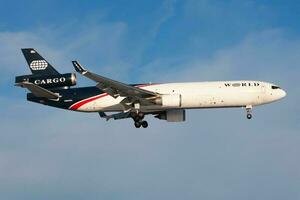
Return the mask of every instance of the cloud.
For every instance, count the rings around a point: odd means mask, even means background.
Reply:
[[[21,55],[20,48],[29,47],[34,47],[47,59],[57,67],[61,71],[71,71],[70,64],[71,59],[81,58],[88,64],[93,64],[92,66],[106,65],[115,66],[108,70],[112,71],[115,68],[121,69],[120,65],[121,59],[117,59],[118,64],[115,59],[121,56],[120,47],[122,44],[122,36],[126,30],[126,25],[122,23],[117,23],[88,26],[83,25],[79,26],[79,33],[69,34],[72,27],[70,26],[62,30],[58,30],[54,35],[50,27],[41,29],[34,32],[0,32],[0,41],[2,44],[0,50],[2,56],[1,61],[3,65],[4,73],[10,75],[16,73],[24,72],[25,64],[24,58]],[[1,76],[1,78],[5,78],[5,76]],[[58,39],[61,42],[57,42]],[[65,45],[61,45],[62,42]]]
[[[295,199],[298,195],[299,176],[298,171],[300,164],[298,157],[299,145],[297,104],[299,100],[299,90],[293,86],[299,69],[295,67],[298,60],[299,43],[297,39],[289,39],[282,30],[269,30],[248,35],[237,45],[218,51],[210,59],[200,60],[196,57],[179,67],[177,71],[161,72],[168,74],[168,80],[198,80],[240,78],[267,79],[281,84],[288,92],[288,97],[282,101],[271,105],[255,109],[253,121],[244,120],[244,110],[233,109],[188,111],[187,122],[175,124],[149,119],[150,125],[149,129],[134,129],[131,120],[105,122],[100,120],[97,114],[76,113],[44,107],[31,103],[25,103],[23,99],[13,101],[9,98],[4,98],[0,101],[5,105],[4,113],[9,114],[1,120],[0,151],[1,186],[0,192],[2,197],[13,199],[28,197],[32,199],[49,198],[63,199],[67,197],[78,199],[85,197],[95,198],[130,199],[152,198],[193,199],[226,199],[231,198],[254,199],[281,199],[285,195]],[[158,62],[157,66],[164,64],[164,62]],[[289,70],[285,75],[287,65]]]
[[[154,38],[159,32],[160,29],[163,25],[165,23],[172,17],[175,15],[175,8],[177,1],[175,0],[166,0],[162,2],[162,5],[160,9],[159,10],[160,16],[156,21],[155,19],[154,24],[152,27],[150,31],[150,35]]]
[[[259,80],[276,83],[287,89],[291,94],[295,94],[299,91],[297,87],[294,87],[292,80],[296,81],[300,70],[296,63],[299,63],[300,43],[298,38],[290,39],[288,32],[280,29],[273,29],[249,34],[237,44],[231,47],[218,50],[210,58],[200,58],[196,55],[191,57],[187,56],[180,56],[154,60],[143,68],[148,71],[143,71],[144,76],[143,79],[153,80],[153,82],[191,81],[235,80]],[[166,69],[163,73],[169,76],[165,77],[158,76],[151,78],[151,71],[162,69]]]
[[[255,112],[259,112],[260,109],[264,110],[268,109],[272,118],[264,119],[270,122],[276,119],[277,128],[291,126],[294,128],[300,128],[296,125],[300,119],[298,115],[299,109],[297,105],[300,99],[300,92],[298,87],[295,87],[295,82],[297,82],[300,69],[297,65],[300,61],[299,57],[300,49],[300,38],[290,37],[290,33],[286,30],[280,29],[271,29],[258,32],[254,32],[249,34],[237,44],[228,48],[219,49],[210,58],[198,58],[202,56],[180,56],[154,60],[146,66],[141,68],[146,69],[142,73],[144,76],[140,78],[154,82],[201,81],[234,80],[259,80],[277,84],[287,91],[288,95],[283,101],[255,109]],[[280,123],[282,114],[284,109],[286,116],[290,116],[290,121],[285,122],[290,125],[284,123]],[[157,76],[153,77],[151,71],[157,71],[163,69],[168,69],[161,73],[168,76]]]
[[[149,199],[280,199],[286,198],[295,199],[299,198],[299,127],[299,90],[297,86],[299,70],[299,37],[291,38],[286,30],[276,29],[255,31],[242,37],[239,42],[230,46],[220,48],[207,58],[195,53],[188,55],[175,54],[169,57],[155,59],[146,65],[138,65],[159,33],[170,19],[175,15],[177,1],[165,1],[147,28],[140,31],[142,37],[135,37],[130,23],[119,21],[106,22],[81,20],[58,26],[48,26],[41,29],[16,32],[0,32],[1,89],[0,178],[0,198],[7,199]],[[254,120],[246,121],[243,109],[197,110],[189,110],[186,123],[168,123],[148,117],[150,125],[148,129],[135,129],[131,120],[105,122],[96,114],[75,113],[26,102],[25,91],[13,87],[11,77],[24,73],[26,65],[19,48],[34,46],[55,66],[61,71],[69,72],[71,68],[70,60],[75,58],[96,72],[123,81],[155,81],[159,82],[219,80],[224,79],[259,79],[277,83],[288,91],[288,96],[282,101],[254,109]],[[194,37],[200,33],[194,30],[192,36],[185,40],[197,45],[200,38]],[[220,8],[213,7],[200,14],[203,19],[207,14],[214,15]],[[214,21],[219,23],[219,17],[215,16]],[[80,86],[85,82],[81,79]],[[248,22],[242,26],[249,26]]]
[[[289,89],[294,90],[290,82],[291,78],[296,79],[293,75],[299,73],[299,68],[296,67],[296,63],[300,61],[297,55],[300,51],[300,42],[296,40],[291,41],[284,36],[284,33],[279,30],[270,30],[263,32],[252,34],[247,37],[238,45],[228,50],[221,50],[216,53],[213,59],[202,62],[196,62],[191,64],[189,70],[183,70],[184,77],[188,77],[196,80],[199,76],[201,80],[222,79],[248,79],[263,80],[280,84],[284,87],[290,87]],[[289,69],[289,74],[284,72]]]

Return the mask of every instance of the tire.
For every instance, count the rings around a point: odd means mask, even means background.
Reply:
[[[139,122],[135,122],[134,124],[136,128],[140,128],[142,124]]]
[[[141,124],[143,128],[147,128],[148,126],[148,122],[146,121],[142,121],[142,123]]]
[[[136,115],[142,120],[144,118],[145,114],[142,112],[140,112]]]
[[[247,119],[251,119],[252,118],[252,114],[247,114]]]
[[[141,121],[139,117],[137,116],[136,116],[132,119],[136,122],[140,122]]]

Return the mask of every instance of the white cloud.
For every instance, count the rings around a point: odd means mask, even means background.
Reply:
[[[99,25],[95,24],[92,26],[89,24],[78,25],[78,32],[70,34],[73,27],[52,31],[53,27],[50,27],[36,30],[33,32],[0,32],[0,43],[2,44],[0,48],[1,58],[0,62],[2,67],[1,82],[11,80],[11,76],[28,73],[27,65],[21,53],[20,49],[26,47],[32,47],[38,50],[41,54],[43,56],[61,72],[69,72],[74,70],[71,64],[71,60],[75,59],[79,59],[83,61],[83,64],[87,64],[89,68],[95,69],[101,67],[101,73],[114,74],[118,71],[117,78],[129,70],[129,64],[122,60],[122,53],[123,38],[126,32],[126,24],[119,22],[115,23],[107,24],[104,23]]]
[[[155,60],[147,65],[146,70],[152,67],[155,69],[162,68],[162,66],[169,66],[169,70],[164,73],[168,73],[168,81],[173,80],[196,81],[230,79],[260,79],[274,81],[279,79],[283,80],[287,80],[294,76],[299,69],[297,66],[299,59],[298,54],[300,50],[300,40],[296,39],[290,40],[284,30],[274,29],[276,30],[268,30],[247,35],[240,43],[231,47],[219,50],[213,54],[213,56],[209,58],[197,58],[197,54],[193,57],[180,57]],[[148,73],[145,73],[148,79]]]
[[[160,29],[169,19],[175,15],[175,12],[174,12],[177,1],[175,0],[165,0],[164,2],[163,0],[162,6],[159,10],[160,16],[155,22],[153,26],[150,31],[150,36],[151,34],[152,39],[159,33]]]
[[[286,116],[290,116],[290,122],[287,124],[296,124],[299,119],[298,113],[300,109],[297,105],[300,100],[300,91],[299,87],[295,87],[295,83],[298,82],[300,71],[298,64],[300,61],[300,39],[293,37],[285,30],[281,29],[273,29],[249,34],[237,44],[231,47],[218,50],[211,58],[199,59],[196,54],[194,57],[178,56],[169,58],[154,60],[145,67],[147,71],[143,71],[141,79],[149,80],[153,82],[200,81],[229,80],[258,80],[271,82],[279,85],[289,93],[286,98],[279,102],[269,105],[257,108],[257,111],[268,109],[269,114],[266,120],[270,122],[275,119],[280,124],[278,128],[284,125],[280,121],[284,112]],[[164,71],[159,72],[163,75],[153,77],[153,71],[157,71],[165,68],[169,69]],[[272,118],[268,117],[272,114]]]
[[[140,199],[144,197],[182,199],[223,199],[235,197],[241,199],[263,198],[282,199],[271,195],[279,193],[296,197],[298,189],[286,185],[296,186],[299,179],[298,171],[300,164],[297,153],[299,152],[298,117],[299,88],[294,86],[297,81],[300,43],[298,39],[289,39],[282,30],[270,30],[249,35],[237,45],[219,51],[210,59],[200,60],[196,57],[192,58],[166,58],[166,60],[153,61],[157,67],[175,62],[184,63],[178,66],[176,71],[171,69],[156,76],[159,81],[190,80],[195,81],[225,79],[266,79],[278,83],[288,90],[288,97],[281,102],[255,110],[255,115],[253,121],[245,121],[243,110],[205,110],[189,111],[186,123],[172,124],[151,119],[149,129],[134,129],[131,120],[105,122],[100,120],[97,114],[84,114],[52,109],[31,103],[26,103],[22,99],[14,101],[9,95],[1,98],[3,116],[1,120],[0,149],[0,179],[2,180],[0,190],[1,195],[10,197],[12,189],[16,193],[22,193],[25,185],[36,190],[42,189],[43,195],[61,198],[62,193],[89,195],[96,198],[109,198],[118,197],[134,199]],[[127,29],[125,24],[118,23],[111,25],[107,25],[82,32],[85,37],[72,36],[79,42],[74,43],[67,42],[60,48],[38,34],[32,33],[0,33],[0,43],[4,41],[4,47],[0,48],[0,53],[8,56],[1,59],[7,76],[16,73],[10,68],[26,64],[18,50],[20,45],[33,45],[45,52],[58,64],[63,63],[74,53],[85,60],[88,53],[103,44],[100,54],[105,54],[105,49],[111,47],[108,51],[108,66],[113,63],[120,64],[120,44]],[[142,75],[150,81],[153,76],[153,70],[151,75]],[[91,64],[97,61],[83,61]],[[127,66],[123,73],[129,73]],[[20,58],[15,58],[18,53]],[[114,32],[110,37],[110,31]],[[96,57],[97,52],[92,57]],[[117,61],[113,62],[114,57]]]

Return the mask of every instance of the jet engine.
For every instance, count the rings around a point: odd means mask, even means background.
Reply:
[[[183,109],[179,109],[181,110],[169,110],[162,112],[155,116],[157,118],[163,120],[167,120],[169,122],[180,122],[185,121],[185,110]]]
[[[181,105],[181,95],[179,94],[166,94],[168,95],[163,95],[157,99],[155,101],[156,104],[161,105],[165,107],[180,107]]]

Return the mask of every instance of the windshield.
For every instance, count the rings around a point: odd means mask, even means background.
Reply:
[[[281,87],[277,86],[272,85],[271,88],[274,89],[281,89],[279,88]]]

